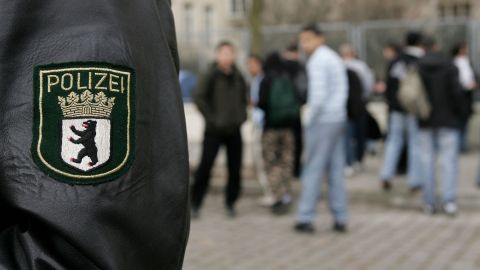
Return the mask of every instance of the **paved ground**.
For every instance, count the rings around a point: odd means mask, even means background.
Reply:
[[[330,232],[331,220],[323,199],[320,204],[317,222],[317,232],[314,236],[299,235],[293,232],[294,217],[293,213],[283,217],[272,217],[268,211],[257,204],[259,189],[255,181],[245,181],[245,195],[238,206],[238,217],[234,219],[227,218],[224,213],[221,194],[218,192],[222,185],[221,179],[216,179],[212,193],[207,199],[201,218],[192,222],[190,239],[185,260],[184,270],[305,270],[309,269],[356,270],[371,269],[388,270],[403,269],[407,270],[426,269],[436,270],[447,269],[469,270],[480,269],[480,191],[473,186],[473,179],[477,169],[478,160],[476,154],[462,157],[459,194],[460,214],[454,219],[442,215],[426,216],[420,210],[420,197],[409,198],[402,178],[396,179],[393,193],[385,194],[379,191],[377,180],[378,160],[369,158],[364,172],[347,180],[350,199],[350,215],[349,232],[343,236]]]

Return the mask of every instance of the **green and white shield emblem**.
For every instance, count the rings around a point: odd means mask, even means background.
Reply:
[[[132,160],[134,149],[134,72],[130,68],[101,63],[69,63],[67,64],[55,64],[36,67],[34,73],[34,137],[32,145],[32,155],[37,165],[49,175],[58,180],[69,183],[78,184],[95,184],[107,181],[113,180],[127,170]]]

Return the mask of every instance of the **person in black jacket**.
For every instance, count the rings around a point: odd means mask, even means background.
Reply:
[[[467,113],[462,119],[460,137],[460,146],[461,152],[468,152],[469,147],[467,137],[468,131],[469,121],[471,117],[474,112],[474,92],[478,86],[476,81],[476,77],[469,58],[469,50],[466,44],[463,42],[456,45],[452,50],[452,56],[454,64],[458,68],[459,72],[459,79],[463,89],[462,93],[465,101],[464,105],[466,108],[465,110]]]
[[[348,95],[347,106],[348,121],[347,128],[347,133],[345,137],[346,141],[346,161],[347,169],[345,170],[347,175],[353,173],[352,169],[355,164],[360,165],[364,156],[367,131],[367,114],[366,103],[363,97],[364,92],[362,82],[357,72],[351,69],[347,68],[348,84],[349,91]]]
[[[300,104],[303,105],[306,103],[308,87],[308,80],[305,67],[300,61],[300,56],[298,45],[297,43],[293,43],[287,47],[283,54],[284,64],[286,70],[295,86]],[[300,117],[294,126],[295,148],[294,162],[293,175],[298,178],[300,176],[302,168],[302,162],[303,144],[304,146],[303,137],[303,129]]]
[[[441,202],[444,211],[449,215],[453,215],[457,212],[456,197],[458,170],[458,154],[459,130],[463,113],[462,94],[462,88],[459,81],[458,71],[453,62],[439,52],[436,47],[433,39],[429,39],[425,44],[428,52],[425,57],[419,61],[419,73],[424,83],[425,87],[432,109],[431,115],[427,119],[419,121],[420,129],[419,138],[421,173],[422,179],[424,179],[424,188],[423,192],[424,202],[424,208],[427,213],[436,213],[437,204],[435,178],[435,166],[437,156],[440,160],[441,164],[441,174],[443,182],[443,196]]]
[[[181,270],[189,231],[188,178],[189,174],[187,143],[183,106],[178,83],[178,58],[173,17],[170,0],[139,0],[71,1],[67,3],[63,0],[35,1],[18,0],[14,1],[0,1],[0,81],[0,240],[0,269],[11,270],[133,270]],[[96,121],[95,145],[98,149],[98,163],[89,164],[95,157],[86,157],[78,164],[68,159],[76,156],[82,148],[68,140],[71,125],[82,131],[87,128],[81,124],[87,120]]]
[[[412,193],[415,193],[421,189],[421,180],[418,172],[417,149],[418,125],[416,117],[406,112],[399,102],[397,96],[401,81],[405,77],[407,69],[411,65],[415,65],[419,58],[423,57],[424,53],[422,46],[422,34],[418,32],[409,32],[406,37],[406,47],[398,59],[391,63],[391,66],[386,83],[386,95],[389,108],[389,126],[387,138],[385,145],[384,163],[383,163],[380,174],[382,186],[384,190],[390,190],[393,178],[406,141],[408,144],[408,184]],[[405,141],[405,133],[409,134]]]
[[[219,150],[222,145],[226,145],[228,169],[228,181],[225,192],[225,203],[227,214],[231,217],[235,217],[235,204],[240,195],[241,187],[241,172],[243,143],[240,128],[247,117],[246,111],[247,105],[247,85],[242,75],[235,65],[235,48],[229,41],[223,41],[216,47],[216,61],[202,81],[194,93],[194,101],[205,119],[206,125],[201,160],[195,175],[195,179],[192,188],[192,215],[197,218],[209,185],[210,173]]]

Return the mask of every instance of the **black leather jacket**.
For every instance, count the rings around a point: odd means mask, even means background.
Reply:
[[[50,269],[87,270],[91,269],[158,270],[181,269],[189,229],[188,206],[188,157],[183,107],[177,80],[178,60],[173,19],[169,0],[113,0],[91,1],[39,0],[0,0],[0,123],[0,269]],[[132,132],[136,139],[130,167],[109,182],[83,185],[64,183],[44,171],[34,162],[31,147],[34,136],[34,70],[36,66],[72,62],[99,62],[131,68],[135,73],[135,117],[131,119],[136,128]],[[54,140],[45,135],[44,140]]]

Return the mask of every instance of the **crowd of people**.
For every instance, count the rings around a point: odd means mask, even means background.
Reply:
[[[211,170],[220,147],[225,145],[227,155],[228,179],[225,190],[225,207],[230,217],[237,215],[235,206],[241,192],[242,140],[240,129],[247,117],[247,107],[253,107],[252,119],[254,124],[254,163],[258,179],[265,193],[262,204],[269,206],[274,215],[287,214],[294,200],[291,189],[292,180],[297,177],[302,181],[294,229],[300,233],[313,233],[316,209],[323,181],[327,181],[329,206],[334,221],[332,229],[337,232],[346,232],[348,220],[348,201],[345,186],[345,176],[361,170],[364,157],[373,140],[383,138],[378,125],[367,109],[367,103],[374,94],[383,93],[388,106],[388,126],[381,169],[379,173],[380,186],[386,193],[393,188],[393,180],[402,163],[406,163],[408,185],[412,194],[422,193],[424,212],[430,214],[441,212],[453,216],[457,213],[456,192],[458,177],[459,152],[469,150],[466,138],[468,121],[473,112],[473,94],[478,85],[468,57],[468,49],[463,42],[452,48],[451,56],[444,55],[433,38],[417,31],[407,33],[403,47],[392,42],[385,45],[384,54],[387,64],[384,82],[377,82],[371,68],[358,57],[355,48],[350,44],[344,44],[336,51],[328,46],[324,33],[315,25],[308,25],[300,31],[297,41],[282,52],[272,52],[265,57],[250,55],[246,64],[251,80],[245,80],[235,63],[236,49],[232,43],[225,41],[217,45],[215,62],[201,80],[193,95],[193,100],[205,119],[206,125],[200,163],[194,174],[191,196],[192,218],[198,218],[204,198],[208,190]],[[442,196],[436,196],[436,159],[441,162]],[[480,173],[476,184],[480,186]]]

